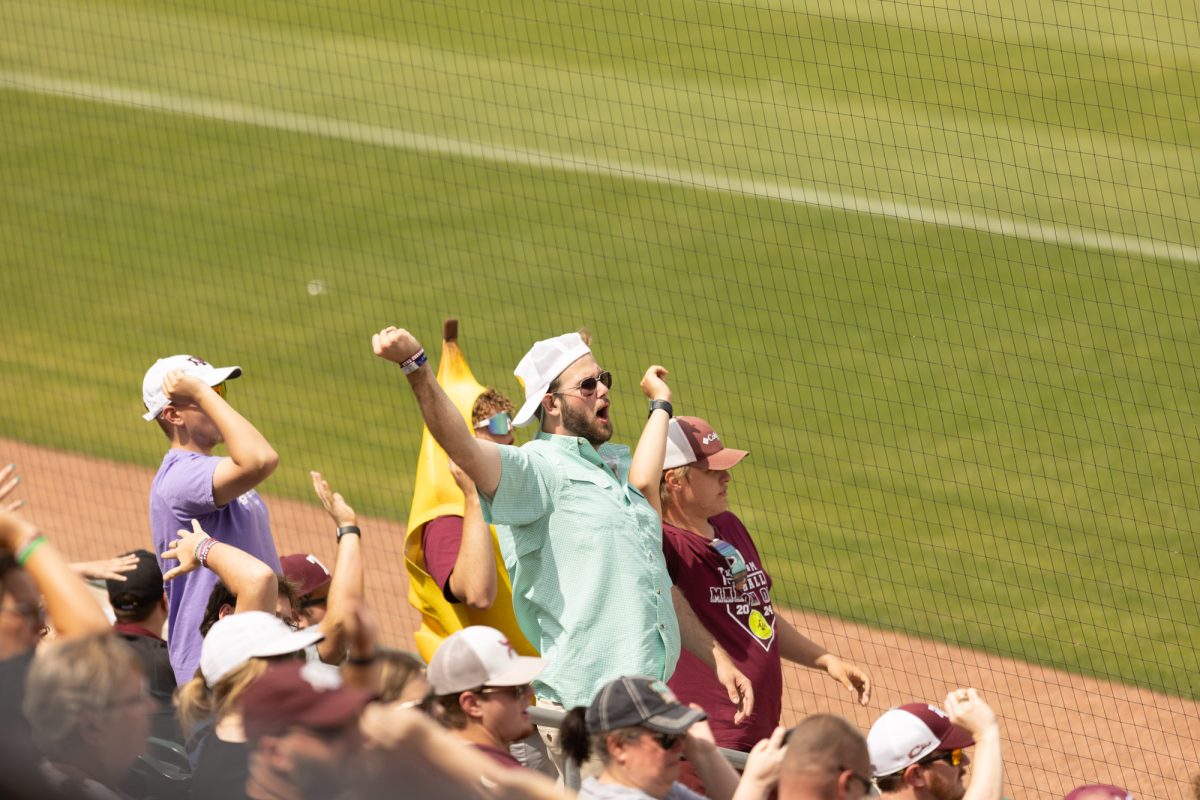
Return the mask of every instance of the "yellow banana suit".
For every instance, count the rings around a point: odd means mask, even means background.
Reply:
[[[456,631],[471,625],[487,625],[505,633],[511,646],[523,655],[538,655],[519,629],[512,607],[511,583],[498,548],[494,528],[490,528],[497,573],[497,591],[495,601],[490,609],[483,611],[473,609],[464,603],[450,603],[426,569],[422,541],[425,525],[443,515],[464,515],[464,496],[450,472],[448,456],[424,427],[404,548],[407,571],[410,579],[409,602],[422,616],[422,625],[414,635],[418,650],[427,663],[445,638]],[[457,327],[453,320],[447,320],[437,379],[469,426],[473,404],[485,387],[477,382],[457,342]]]

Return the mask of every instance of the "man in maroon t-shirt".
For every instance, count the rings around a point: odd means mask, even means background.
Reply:
[[[483,517],[478,495],[471,479],[451,461],[451,471],[465,497],[464,516],[446,515],[430,521],[422,531],[422,549],[425,556],[426,569],[441,588],[444,596],[450,603],[464,603],[473,608],[483,610],[490,608],[495,599],[497,588],[493,538]],[[514,441],[512,421],[514,411],[511,401],[495,389],[488,388],[477,397],[472,407],[472,427],[476,438],[510,446]]]
[[[748,752],[759,740],[769,737],[779,722],[783,692],[781,658],[826,672],[856,694],[859,703],[867,704],[872,683],[863,669],[843,661],[803,635],[774,610],[770,594],[772,582],[750,535],[737,516],[728,511],[727,488],[731,477],[729,470],[749,453],[724,447],[711,425],[696,417],[678,417],[669,423],[661,491],[664,536],[663,545],[669,573],[697,616],[755,688],[754,712],[740,725],[734,725],[735,708],[709,668],[685,650],[668,685],[684,703],[697,703],[706,710],[718,746]]]

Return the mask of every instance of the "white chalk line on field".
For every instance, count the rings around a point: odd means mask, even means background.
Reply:
[[[0,88],[213,120],[427,154],[481,160],[494,163],[564,171],[747,196],[806,206],[970,231],[1119,255],[1200,266],[1200,248],[1151,238],[1048,223],[1032,222],[961,207],[939,207],[884,199],[769,180],[742,178],[707,172],[486,143],[243,104],[0,70]]]

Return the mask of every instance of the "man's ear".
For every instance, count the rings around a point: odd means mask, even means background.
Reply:
[[[479,719],[482,715],[482,711],[480,705],[480,698],[473,691],[465,691],[460,693],[458,698],[460,707],[467,716],[472,719]]]
[[[91,711],[84,711],[79,716],[76,728],[78,735],[84,744],[90,749],[103,744],[111,732],[104,731],[97,721],[97,714]]]
[[[914,788],[926,788],[928,784],[921,766],[917,764],[913,764],[905,769],[903,773],[905,784]]]
[[[226,603],[221,605],[218,611],[218,619],[222,619],[236,612],[233,605]]]
[[[544,415],[547,414],[558,414],[557,408],[558,406],[558,396],[553,394],[547,393],[541,398],[541,407]]]

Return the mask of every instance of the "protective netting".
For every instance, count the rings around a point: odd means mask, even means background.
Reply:
[[[731,502],[756,538],[775,581],[775,596],[817,640],[870,668],[878,684],[870,709],[858,709],[824,676],[789,669],[785,721],[825,708],[867,727],[883,708],[914,699],[937,701],[954,685],[977,685],[1003,717],[1010,796],[1052,797],[1085,780],[1122,782],[1141,797],[1180,796],[1200,739],[1195,463],[1199,189],[1197,173],[1199,24],[1194,5],[1174,2],[505,2],[8,0],[0,5],[0,435],[25,474],[33,514],[80,559],[147,544],[146,489],[166,442],[140,415],[141,374],[157,357],[185,352],[246,369],[228,397],[276,446],[283,465],[265,487],[282,547],[333,555],[332,536],[312,508],[307,469],[319,468],[358,510],[377,517],[368,584],[393,642],[412,642],[400,548],[422,424],[398,371],[370,354],[369,334],[389,323],[411,328],[435,352],[444,316],[462,319],[461,341],[478,379],[520,398],[512,368],[532,341],[587,326],[600,362],[614,373],[616,440],[634,443],[646,411],[636,380],[650,363],[668,366],[677,412],[708,418],[730,445],[752,451],[733,477]]]

